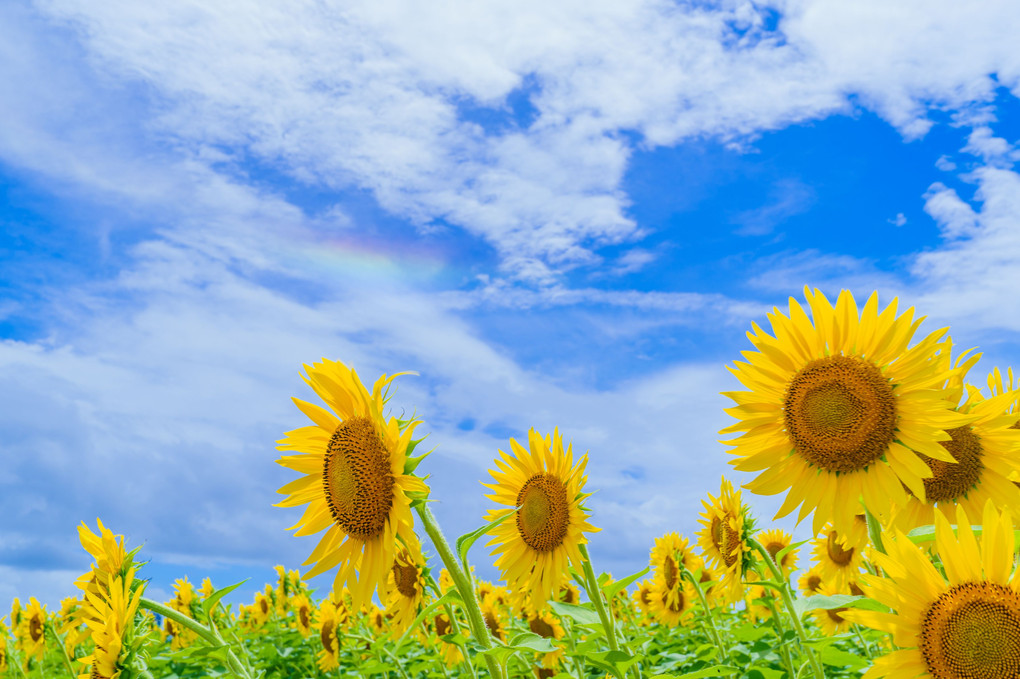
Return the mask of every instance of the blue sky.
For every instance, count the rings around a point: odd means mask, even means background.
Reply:
[[[619,577],[642,568],[653,538],[673,529],[693,538],[702,500],[730,471],[717,432],[729,423],[720,392],[735,387],[724,366],[739,358],[749,325],[808,285],[917,306],[929,331],[948,325],[958,346],[984,349],[975,380],[1013,361],[1020,341],[1020,55],[1014,45],[1020,14],[1015,3],[832,3],[504,2],[431,6],[389,0],[352,3],[342,12],[314,3],[163,4],[47,0],[6,3],[0,13],[0,422],[0,602],[33,595],[54,606],[88,565],[74,526],[98,517],[143,550],[154,596],[165,596],[175,576],[212,577],[217,585],[254,578],[237,596],[246,600],[278,562],[296,568],[316,543],[285,532],[300,514],[271,506],[290,473],[275,464],[274,440],[304,421],[289,397],[311,398],[297,372],[322,356],[347,361],[369,382],[383,372],[418,371],[399,380],[394,406],[419,413],[436,451],[420,469],[430,476],[438,517],[451,537],[475,528],[489,505],[479,482],[507,438],[558,426],[578,451],[588,450],[595,565]],[[781,499],[745,496],[765,520]],[[484,548],[472,553],[483,575],[496,576]]]

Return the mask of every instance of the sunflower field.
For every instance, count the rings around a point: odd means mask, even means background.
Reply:
[[[280,490],[280,507],[303,509],[293,528],[297,536],[319,535],[301,573],[277,565],[277,579],[236,610],[222,598],[243,583],[222,587],[179,579],[169,602],[146,599],[143,556],[102,523],[79,526],[81,544],[93,564],[75,583],[81,593],[50,612],[33,597],[14,601],[9,615],[0,619],[0,677],[99,679],[234,677],[238,679],[367,676],[390,679],[509,677],[629,679],[726,677],[756,679],[847,677],[1003,679],[1020,677],[1020,573],[1012,512],[1020,507],[1020,387],[1011,370],[993,369],[979,389],[970,374],[981,354],[955,353],[947,328],[922,336],[912,308],[900,313],[896,300],[880,310],[876,293],[860,308],[847,290],[832,303],[818,290],[805,289],[805,305],[791,298],[788,311],[772,310],[769,332],[754,323],[748,337],[753,347],[729,368],[745,389],[726,393],[734,423],[721,432],[734,469],[747,475],[739,489],[728,479],[706,491],[697,534],[666,533],[649,545],[648,567],[616,580],[593,564],[586,545],[597,538],[599,518],[586,504],[586,454],[578,456],[558,432],[531,431],[499,450],[486,483],[493,506],[475,531],[449,541],[430,509],[430,489],[416,469],[427,454],[419,449],[421,420],[388,415],[395,375],[383,375],[368,389],[352,368],[331,359],[305,366],[304,378],[322,403],[292,399],[307,421],[278,440],[279,463],[298,475]],[[742,500],[742,492],[784,496],[777,519],[795,512],[815,537],[798,543],[784,530],[766,527]],[[486,547],[501,578],[497,583],[477,578],[471,561],[484,557]],[[323,573],[334,575],[329,591],[310,591],[304,580]]]

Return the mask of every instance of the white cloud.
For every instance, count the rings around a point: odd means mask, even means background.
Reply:
[[[766,203],[761,207],[739,213],[730,220],[741,227],[736,231],[742,235],[765,235],[772,232],[788,218],[808,211],[815,199],[815,194],[811,187],[796,179],[785,179],[777,182],[770,190]]]
[[[907,223],[907,219],[904,214],[900,212],[893,218],[887,220],[888,223],[892,224],[897,227],[902,227]]]
[[[937,222],[944,237],[950,240],[974,235],[977,228],[977,216],[972,208],[960,198],[954,189],[947,187],[940,182],[934,182],[924,195],[925,202],[924,209]]]
[[[956,163],[952,162],[947,155],[942,155],[936,160],[935,164],[936,168],[940,170],[946,172],[954,171],[957,167]]]

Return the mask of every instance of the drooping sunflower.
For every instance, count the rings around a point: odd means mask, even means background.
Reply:
[[[946,430],[967,424],[972,418],[950,409],[941,390],[952,369],[942,357],[950,355],[946,328],[932,333],[912,347],[908,346],[922,319],[914,322],[912,308],[897,317],[897,299],[879,314],[877,293],[871,295],[860,314],[850,291],[842,290],[834,308],[819,290],[804,289],[812,317],[791,297],[789,317],[775,309],[769,316],[774,337],[755,324],[748,336],[758,352],[744,352],[745,360],[729,370],[750,390],[725,393],[738,404],[726,411],[740,420],[721,433],[743,433],[727,442],[737,459],[731,461],[737,470],[762,473],[744,487],[760,495],[788,492],[775,518],[785,516],[799,506],[798,522],[814,511],[814,534],[829,520],[844,534],[855,515],[861,512],[860,502],[885,522],[894,503],[900,506],[906,501],[904,487],[918,487],[931,473],[917,453],[950,463],[955,461],[938,442],[950,440]]]
[[[793,538],[791,534],[780,529],[771,529],[758,535],[757,539],[775,561],[778,554],[791,545]],[[796,549],[792,549],[784,554],[779,560],[778,565],[782,573],[788,578],[796,568],[798,557]]]
[[[114,535],[97,517],[98,535],[92,532],[84,522],[77,528],[81,545],[94,559],[93,567],[86,573],[79,577],[75,584],[81,590],[98,594],[107,590],[111,581],[118,576],[125,577],[128,571],[133,568],[133,563],[125,548],[123,535]]]
[[[277,491],[290,497],[275,506],[290,507],[308,504],[306,511],[295,527],[295,535],[310,535],[329,528],[305,564],[316,564],[303,576],[308,579],[339,565],[332,589],[349,588],[356,608],[369,600],[377,587],[385,588],[397,541],[418,554],[421,546],[414,532],[410,503],[414,494],[425,495],[429,490],[422,480],[412,475],[414,460],[409,461],[408,452],[413,449],[412,434],[419,421],[383,417],[387,388],[397,375],[379,377],[370,394],[352,369],[339,362],[326,359],[306,368],[306,382],[328,406],[329,410],[295,398],[293,403],[316,424],[287,432],[276,448],[301,453],[281,457],[277,463],[306,475]]]
[[[847,619],[892,634],[894,643],[901,648],[877,659],[864,678],[891,677],[916,677],[994,679],[1020,676],[1020,570],[1014,571],[1014,538],[1012,514],[1007,510],[1000,513],[990,500],[983,509],[980,544],[971,527],[971,520],[963,506],[956,506],[956,535],[942,512],[934,514],[937,552],[944,568],[944,576],[899,528],[885,538],[886,554],[875,553],[875,559],[885,576],[862,575],[862,587],[867,595],[892,609],[890,613],[851,609],[842,614]]]
[[[588,460],[585,454],[574,466],[571,445],[565,451],[558,429],[551,435],[542,436],[532,428],[528,435],[529,449],[525,449],[511,437],[510,444],[513,456],[499,450],[502,459],[494,460],[499,471],[489,471],[496,483],[484,484],[494,492],[487,497],[510,508],[489,511],[485,519],[491,522],[502,520],[492,531],[488,546],[497,545],[492,554],[499,555],[495,563],[511,590],[525,588],[530,590],[534,606],[542,606],[566,579],[568,559],[580,571],[582,562],[578,545],[588,542],[583,533],[599,531],[587,522],[588,515],[580,503],[589,495],[582,492],[586,478],[583,473]]]
[[[868,544],[866,529],[854,531],[847,535],[840,535],[830,523],[824,527],[819,537],[812,540],[812,552],[821,580],[826,585],[837,590],[847,587],[850,582],[857,580],[864,562],[864,551]]]
[[[932,524],[934,513],[938,510],[951,520],[955,515],[955,505],[962,505],[969,515],[978,515],[989,498],[999,507],[1020,513],[1020,489],[1009,478],[1020,475],[1020,430],[1016,426],[1017,415],[1011,411],[1018,398],[1018,392],[1008,391],[985,399],[975,387],[967,386],[966,399],[958,409],[974,418],[969,424],[947,430],[951,440],[940,442],[954,459],[952,463],[920,455],[933,474],[922,480],[923,488],[912,489],[905,504],[894,513],[893,520],[897,526],[906,531],[919,526]],[[949,389],[947,395],[949,403],[959,403],[963,390],[962,383],[958,389]]]
[[[723,571],[718,594],[731,603],[738,601],[743,597],[741,579],[751,564],[751,554],[747,539],[753,531],[753,522],[749,520],[748,510],[741,502],[740,491],[734,491],[732,484],[722,477],[720,495],[716,498],[709,494],[709,501],[702,501],[705,511],[699,520],[703,527],[698,533],[698,544],[706,558]]]
[[[117,575],[108,584],[108,589],[100,594],[86,593],[84,619],[91,630],[95,646],[92,653],[78,661],[92,668],[89,673],[79,675],[79,679],[117,679],[126,665],[128,656],[133,651],[128,642],[133,630],[135,616],[144,588],[140,586],[132,587],[134,573],[130,570],[125,577]]]

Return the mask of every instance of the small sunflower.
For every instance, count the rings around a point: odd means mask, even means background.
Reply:
[[[864,562],[864,552],[868,544],[866,528],[863,532],[855,531],[848,535],[840,535],[830,523],[824,527],[819,537],[812,540],[813,554],[821,580],[828,586],[838,590],[847,587],[850,582],[857,580]]]
[[[322,672],[327,672],[336,669],[339,665],[340,637],[338,631],[340,622],[336,605],[328,596],[320,602],[314,627],[319,633],[321,647],[317,655],[317,664]]]
[[[650,615],[650,609],[652,593],[654,583],[649,579],[640,582],[633,596],[633,600],[639,611],[645,615]]]
[[[165,604],[173,609],[193,619],[197,616],[194,607],[196,596],[196,592],[192,583],[186,577],[175,580],[174,586],[175,597]],[[171,649],[177,650],[189,647],[198,639],[196,632],[167,618],[164,621],[165,631],[172,636]]]
[[[948,356],[950,346],[945,329],[934,332],[912,347],[907,346],[923,319],[914,322],[912,308],[896,317],[897,299],[879,314],[877,293],[872,295],[859,313],[851,292],[842,290],[834,308],[819,290],[804,290],[813,317],[809,318],[798,302],[791,297],[789,318],[776,309],[769,316],[774,338],[755,324],[749,336],[758,352],[744,352],[745,360],[730,371],[750,390],[725,393],[738,404],[726,412],[741,420],[721,433],[744,433],[727,442],[737,459],[730,462],[740,471],[762,472],[744,487],[761,494],[787,493],[776,519],[800,507],[798,522],[814,511],[813,533],[829,520],[843,534],[860,509],[860,502],[883,520],[888,520],[894,504],[901,506],[906,500],[904,486],[914,488],[932,474],[917,453],[950,463],[955,461],[938,442],[950,440],[946,430],[966,425],[972,418],[952,410],[945,401],[941,387],[951,375],[951,368],[939,356]]]
[[[506,642],[506,631],[508,624],[508,619],[505,608],[497,603],[492,596],[487,596],[480,601],[480,609],[485,623],[492,636],[502,642]]]
[[[426,571],[410,552],[401,546],[397,551],[391,572],[389,586],[390,593],[387,612],[393,620],[393,631],[398,635],[406,631],[418,614],[424,600],[426,580]]]
[[[844,606],[831,609],[817,609],[810,612],[826,636],[833,636],[849,631],[852,622],[842,615],[849,609]],[[821,584],[816,594],[827,596],[852,594],[852,587],[838,588],[829,584]],[[856,594],[860,593],[859,588]]]
[[[45,654],[45,626],[49,617],[46,607],[41,605],[35,597],[31,597],[28,605],[21,615],[19,627],[15,632],[18,648],[23,654],[23,661],[26,667],[30,658],[42,660]]]
[[[892,609],[890,613],[852,609],[842,615],[849,620],[892,634],[894,643],[902,648],[877,659],[864,678],[893,677],[916,677],[994,679],[1020,676],[1020,570],[1014,570],[1015,543],[1012,514],[1007,510],[1000,514],[990,500],[983,509],[980,544],[971,527],[971,520],[963,506],[956,506],[956,535],[943,513],[935,513],[935,547],[944,568],[944,576],[917,546],[898,528],[883,541],[887,553],[873,555],[886,576],[862,575],[862,587],[867,595]]]
[[[690,582],[681,578],[675,580],[673,586],[669,585],[661,572],[652,578],[649,594],[648,610],[651,617],[660,624],[669,627],[674,627],[687,621],[692,610],[696,595]]]
[[[587,515],[581,503],[588,495],[582,492],[585,481],[586,454],[574,466],[571,445],[565,450],[558,430],[544,437],[532,428],[529,432],[529,451],[510,438],[513,457],[500,450],[502,458],[494,461],[500,471],[489,471],[496,483],[484,485],[494,491],[488,498],[510,509],[490,510],[485,519],[492,522],[512,516],[514,520],[504,520],[492,530],[492,538],[486,546],[497,545],[492,553],[498,556],[495,564],[511,589],[527,588],[535,605],[543,605],[565,580],[568,560],[580,570],[582,561],[578,546],[586,541],[584,533],[600,530],[587,523]]]
[[[309,504],[300,521],[295,526],[298,537],[329,529],[305,563],[315,565],[303,576],[308,579],[339,565],[333,588],[349,587],[356,608],[369,600],[378,586],[384,588],[394,561],[395,546],[398,541],[416,553],[420,551],[410,507],[412,496],[428,494],[424,482],[410,473],[414,466],[407,454],[413,447],[412,434],[419,420],[401,421],[394,417],[384,418],[385,392],[396,375],[379,377],[370,394],[353,370],[338,362],[326,360],[305,368],[308,376],[305,380],[330,408],[326,409],[295,398],[293,403],[316,424],[288,432],[276,448],[301,453],[282,457],[276,462],[305,475],[278,490],[289,497],[275,506],[290,507]]]
[[[547,610],[530,613],[527,621],[529,630],[533,633],[545,638],[556,641],[565,637],[565,631],[559,619]],[[560,663],[564,653],[562,648],[557,648],[557,650],[542,654],[540,659],[542,667],[551,669],[557,667]]]
[[[757,539],[775,561],[780,552],[791,545],[793,538],[791,534],[780,529],[772,529],[758,534]],[[778,565],[782,573],[788,578],[796,568],[798,558],[796,548],[787,552],[779,561]]]
[[[441,638],[452,633],[452,626],[447,616],[443,614],[438,614],[433,619],[433,627],[435,635],[435,640],[438,644],[441,650],[445,666],[451,668],[462,662],[464,658],[459,647],[456,644],[448,643]]]
[[[91,654],[78,660],[83,664],[92,668],[89,673],[79,675],[78,679],[118,679],[132,650],[128,640],[133,633],[135,616],[144,587],[132,587],[134,571],[129,571],[124,578],[118,575],[108,584],[108,590],[100,594],[86,593],[84,618],[92,633],[95,646]]]
[[[650,565],[653,571],[653,576],[662,575],[667,593],[678,593],[677,582],[683,579],[681,566],[694,573],[704,568],[703,560],[689,548],[688,540],[674,531],[655,539],[654,544],[650,552]]]
[[[312,615],[313,607],[306,594],[300,593],[292,597],[289,601],[289,608],[295,612],[294,625],[303,638],[307,638],[311,633]]]
[[[999,507],[1020,511],[1020,489],[1009,479],[1020,474],[1020,430],[1016,426],[1016,414],[1010,411],[1017,401],[1018,393],[1009,391],[985,399],[975,387],[967,387],[967,399],[958,409],[974,418],[970,423],[947,431],[952,440],[939,442],[954,459],[950,462],[919,455],[932,473],[932,477],[922,479],[922,487],[912,488],[907,501],[892,517],[896,525],[906,531],[919,526],[933,524],[934,513],[939,510],[948,518],[955,516],[955,505],[962,505],[969,515],[978,515],[989,498]],[[949,389],[948,400],[958,404],[964,388],[961,384],[959,389]]]
[[[816,564],[802,575],[798,581],[798,586],[801,592],[806,596],[811,596],[818,593],[823,584],[820,567]]]
[[[4,618],[0,618],[0,672],[6,673],[8,666],[7,658],[8,652],[8,639],[10,632],[4,622]]]
[[[260,628],[264,626],[268,620],[273,609],[273,606],[270,597],[264,592],[256,592],[252,606],[253,624],[255,628]]]
[[[698,522],[704,527],[698,533],[698,543],[704,555],[723,571],[720,593],[728,603],[739,601],[743,596],[741,580],[751,563],[751,552],[746,540],[753,531],[753,522],[749,520],[747,508],[742,505],[739,491],[734,492],[732,484],[722,477],[720,496],[716,498],[709,494],[710,502],[702,501],[706,511]]]

